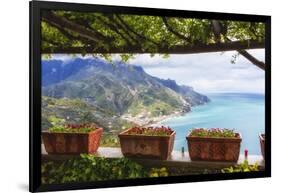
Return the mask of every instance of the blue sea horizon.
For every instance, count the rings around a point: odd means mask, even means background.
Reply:
[[[259,155],[261,154],[258,135],[265,132],[265,95],[258,93],[210,93],[206,94],[212,101],[204,105],[193,107],[192,111],[182,116],[174,117],[165,120],[160,123],[162,125],[168,126],[172,128],[176,131],[176,137],[174,146],[174,150],[181,150],[183,146],[186,152],[187,149],[186,134],[193,128],[224,128],[233,129],[242,135],[242,140],[240,152],[242,154],[246,148],[250,154]]]

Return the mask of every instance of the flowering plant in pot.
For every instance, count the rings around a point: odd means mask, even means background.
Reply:
[[[55,126],[51,127],[48,131],[43,131],[42,134],[43,142],[46,150],[48,154],[70,154],[91,153],[95,153],[99,147],[101,135],[102,135],[103,129],[98,127],[93,124],[69,124],[62,126]]]
[[[190,158],[191,160],[206,161],[216,161],[237,162],[240,151],[240,146],[242,139],[241,134],[234,132],[234,130],[227,129],[213,128],[209,129],[201,128],[197,128],[199,129],[194,129],[190,132],[186,138],[187,140]]]
[[[261,152],[264,159],[265,156],[265,134],[259,134],[259,138],[260,142]]]
[[[122,154],[126,157],[140,158],[159,159],[166,160],[170,155],[173,149],[174,141],[176,133],[171,128],[162,126],[163,127],[150,127],[144,128],[138,127],[134,127],[122,132],[118,135],[120,142]]]

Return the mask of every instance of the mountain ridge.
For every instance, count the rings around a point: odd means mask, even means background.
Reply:
[[[128,121],[143,119],[147,122],[153,118],[169,115],[176,113],[182,113],[189,112],[192,106],[201,105],[210,101],[208,97],[194,91],[192,87],[179,85],[173,80],[168,79],[164,80],[147,74],[141,66],[130,65],[118,62],[113,65],[100,59],[86,59],[76,58],[65,63],[61,61],[57,60],[42,61],[42,92],[44,96],[59,99],[77,99],[82,101],[91,106],[101,108]]]

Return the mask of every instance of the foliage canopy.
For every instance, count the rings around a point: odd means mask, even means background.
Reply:
[[[60,53],[78,53],[83,55],[89,53],[109,59],[111,54],[116,53],[120,53],[123,61],[127,61],[133,54],[142,53],[149,53],[153,56],[155,53],[166,54],[180,54],[197,53],[221,51],[253,49],[265,47],[265,24],[257,22],[248,22],[225,20],[220,21],[214,20],[190,18],[169,17],[119,14],[97,13],[98,12],[87,13],[67,11],[43,11],[41,24],[42,34],[42,47],[41,49],[43,54]],[[251,61],[245,54],[238,52]]]

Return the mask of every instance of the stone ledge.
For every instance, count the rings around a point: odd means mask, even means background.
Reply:
[[[200,161],[191,161],[187,152],[182,153],[178,151],[173,151],[171,157],[166,160],[141,159],[134,159],[135,161],[141,163],[142,165],[153,166],[180,167],[203,168],[212,169],[219,169],[231,166],[235,164],[236,163],[230,162],[222,162]],[[104,147],[99,147],[98,151],[95,155],[99,157],[114,158],[122,158],[123,156],[120,148]],[[44,145],[42,145],[42,160],[51,161],[61,161],[76,157],[79,155],[49,155],[45,150]],[[249,154],[248,159],[249,164],[253,164],[258,163],[258,164],[263,170],[264,166],[264,161],[262,156],[260,155],[250,155]],[[244,160],[244,155],[241,154],[239,158],[238,163],[242,163]]]

